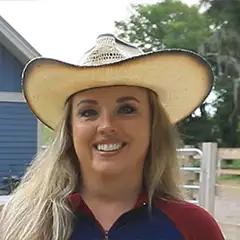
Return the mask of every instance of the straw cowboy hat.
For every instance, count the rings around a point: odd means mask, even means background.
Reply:
[[[155,52],[145,53],[140,49],[125,42],[117,38],[111,34],[102,34],[97,38],[95,46],[85,53],[78,64],[75,65],[57,60],[43,57],[32,59],[25,67],[22,75],[24,94],[26,99],[32,111],[44,124],[53,129],[56,127],[64,108],[65,103],[70,96],[77,92],[91,88],[121,85],[139,86],[150,89],[157,93],[160,102],[166,110],[171,122],[174,124],[192,113],[203,102],[210,92],[212,87],[214,76],[211,68],[205,59],[193,52],[181,49],[167,49]]]

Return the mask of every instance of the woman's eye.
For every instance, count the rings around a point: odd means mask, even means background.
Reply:
[[[131,114],[137,111],[136,110],[134,107],[127,105],[124,106],[121,106],[118,111],[118,113],[123,114]]]
[[[98,116],[96,115],[98,114],[96,110],[92,109],[85,109],[87,110],[80,111],[80,116],[83,117],[87,118],[92,117]]]

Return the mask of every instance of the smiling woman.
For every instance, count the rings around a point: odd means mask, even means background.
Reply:
[[[79,239],[112,240],[122,239],[127,240],[141,239],[146,240],[170,239],[175,240],[224,240],[222,234],[214,219],[202,208],[184,201],[179,180],[179,168],[176,153],[176,142],[174,125],[197,108],[207,96],[211,90],[213,78],[211,68],[205,60],[194,53],[184,50],[166,50],[145,54],[139,49],[108,34],[104,34],[98,37],[95,46],[84,55],[80,64],[76,66],[51,59],[39,58],[33,60],[24,68],[23,79],[25,96],[31,109],[41,121],[54,130],[55,136],[47,150],[36,156],[21,182],[9,201],[3,208],[0,220],[0,240],[75,240]]]
[[[131,176],[134,183],[134,177],[138,178],[136,182],[140,182],[141,175],[149,144],[150,128],[150,115],[149,110],[148,95],[146,90],[142,88],[130,87],[108,87],[80,92],[73,96],[72,101],[72,130],[74,147],[81,166],[81,173],[87,183],[91,183],[94,187],[98,181],[102,174],[111,175],[113,179],[117,179],[116,176],[120,174],[122,178],[127,180],[127,176]],[[113,180],[112,182],[114,188],[116,187]],[[134,175],[134,171],[139,173]],[[96,180],[94,177],[96,174]]]

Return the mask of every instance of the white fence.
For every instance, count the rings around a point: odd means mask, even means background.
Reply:
[[[181,170],[186,171],[199,172],[200,176],[199,177],[199,186],[193,185],[185,185],[184,187],[187,189],[198,189],[199,199],[198,201],[190,201],[197,204],[204,208],[210,213],[214,216],[214,209],[215,191],[216,177],[217,155],[217,144],[215,143],[203,143],[202,145],[202,149],[192,148],[188,148],[178,149],[178,151],[184,154],[194,154],[199,156],[200,162],[200,167],[182,167]]]

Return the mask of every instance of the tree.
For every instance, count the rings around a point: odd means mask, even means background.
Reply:
[[[216,109],[215,120],[218,125],[219,138],[222,140],[219,142],[220,146],[231,147],[235,147],[240,146],[240,108],[239,104],[240,90],[240,34],[239,26],[240,22],[239,12],[240,8],[240,1],[232,0],[225,1],[223,0],[202,0],[201,3],[208,6],[206,13],[215,20],[212,26],[214,29],[212,36],[208,39],[205,42],[202,46],[202,54],[205,54],[215,67],[215,72],[217,79],[215,86],[218,98],[215,104]]]
[[[201,6],[205,6],[207,9],[206,13],[213,17],[214,17],[216,26],[221,26],[226,25],[233,29],[237,29],[240,21],[240,17],[239,13],[240,9],[240,1],[238,0],[201,0],[200,3]]]
[[[146,51],[157,50],[165,47],[176,48],[187,48],[194,51],[197,51],[198,47],[206,38],[210,37],[212,33],[210,27],[212,20],[205,15],[199,13],[199,8],[195,6],[190,7],[180,1],[174,0],[165,0],[164,2],[153,4],[139,5],[132,5],[133,12],[127,21],[123,21],[115,22],[119,37],[123,38],[128,41],[133,42]]]
[[[141,5],[142,4],[132,5],[133,12],[129,18],[125,21],[114,22],[118,32],[118,36],[139,46],[146,52],[153,50],[159,50],[165,48],[185,48],[197,52],[200,45],[212,35],[211,25],[213,21],[208,15],[199,12],[199,8],[195,6],[190,7],[182,2],[174,0],[166,0],[160,3]],[[204,102],[200,108],[200,114],[196,115],[195,113],[179,123],[177,126],[185,144],[196,145],[200,142],[214,140],[214,128],[211,116],[209,114],[206,110],[208,103]]]

